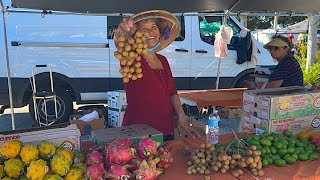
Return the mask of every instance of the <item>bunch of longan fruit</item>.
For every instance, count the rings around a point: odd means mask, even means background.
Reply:
[[[188,175],[195,174],[207,175],[211,174],[211,166],[210,164],[212,160],[214,151],[215,151],[215,147],[211,144],[207,143],[208,144],[201,144],[199,149],[195,149],[191,154],[191,160],[188,161],[187,164],[188,165],[187,172]]]
[[[208,144],[201,144],[199,149],[195,149],[191,154],[190,160],[187,163],[188,167],[187,168],[187,174],[190,175],[194,174],[209,175],[212,171],[215,172],[227,173],[230,169],[231,174],[235,177],[239,177],[244,173],[242,168],[246,168],[250,169],[250,172],[255,176],[263,176],[264,174],[262,169],[261,152],[254,146],[249,147],[246,151],[236,151],[230,152],[230,149],[224,147],[220,147],[216,149],[214,145]],[[210,177],[206,175],[205,179],[210,179]]]
[[[147,53],[147,46],[146,42],[148,35],[141,32],[137,31],[134,35],[133,37],[121,36],[118,37],[116,43],[117,51],[114,52],[114,56],[120,61],[121,68],[119,71],[122,75],[124,83],[128,83],[131,79],[132,80],[134,81],[143,77],[141,66],[141,54]]]

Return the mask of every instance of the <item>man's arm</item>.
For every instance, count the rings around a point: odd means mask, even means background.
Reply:
[[[283,80],[278,80],[274,81],[268,82],[266,86],[264,87],[267,88],[276,88],[281,87],[281,86],[283,82]]]

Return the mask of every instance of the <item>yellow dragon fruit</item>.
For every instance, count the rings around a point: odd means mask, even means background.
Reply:
[[[51,169],[54,173],[59,175],[61,176],[65,176],[70,169],[71,164],[69,160],[67,160],[64,156],[60,154],[56,154],[56,156],[55,154],[51,160],[50,165],[51,165]]]
[[[21,159],[24,163],[28,165],[29,164],[33,161],[34,161],[38,159],[39,152],[36,146],[35,146],[31,144],[26,144],[28,145],[24,145],[21,149],[20,154]]]
[[[17,140],[11,140],[4,142],[0,147],[0,155],[7,159],[15,158],[15,157],[19,155],[22,145],[22,142]]]
[[[12,178],[17,178],[22,174],[24,169],[24,165],[22,161],[21,160],[17,158],[12,158],[14,159],[10,159],[5,162],[4,170],[6,175]]]
[[[5,177],[4,169],[2,165],[0,165],[0,180],[4,175]]]
[[[45,176],[49,169],[45,160],[39,159],[40,160],[32,161],[30,165],[27,169],[27,177],[32,180],[42,180]]]
[[[77,169],[81,171],[82,172],[84,172],[86,170],[87,166],[86,164],[82,163],[78,163],[74,164],[70,167],[73,169]]]
[[[78,169],[71,169],[64,178],[64,180],[82,180],[84,178],[83,173],[83,171],[81,171]]]
[[[56,153],[57,154],[59,154],[65,157],[70,163],[71,165],[73,162],[73,153],[70,149],[66,148],[61,148],[57,150]]]
[[[40,157],[44,159],[51,158],[54,154],[55,156],[56,150],[56,149],[54,145],[53,144],[53,143],[45,141],[43,142],[42,143],[38,145],[39,153],[40,153]]]
[[[58,175],[52,174],[54,175],[46,175],[43,180],[63,180],[63,178],[62,178]]]

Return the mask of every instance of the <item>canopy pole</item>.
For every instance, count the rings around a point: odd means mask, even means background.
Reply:
[[[15,123],[14,112],[12,96],[11,76],[9,60],[8,51],[7,37],[6,24],[5,12],[5,8],[3,4],[2,0],[0,0],[1,9],[3,21],[4,38],[5,52],[6,60],[7,72],[8,86],[9,92],[9,96],[11,112],[12,130],[15,130]]]
[[[240,0],[237,0],[224,14],[222,22],[222,25],[226,25],[227,23],[227,21],[231,11],[240,3]],[[217,77],[216,82],[216,89],[219,89],[220,74],[221,68],[221,62],[222,58],[219,58],[218,63]]]

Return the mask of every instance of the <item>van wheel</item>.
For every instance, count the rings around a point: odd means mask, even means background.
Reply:
[[[251,76],[253,75],[252,74],[248,74],[244,76],[239,79],[237,83],[236,83],[234,87],[237,88],[251,88],[247,85],[249,84],[245,82],[248,82],[246,81],[251,82],[255,82],[255,78]]]
[[[55,91],[57,98],[57,110],[58,118],[55,124],[69,121],[69,118],[73,111],[73,102],[70,96],[63,90],[59,89]],[[56,119],[55,115],[54,100],[52,99],[42,100],[44,99],[38,99],[36,104],[41,122],[44,123],[46,122],[45,104],[43,103],[46,101],[46,104],[48,121],[51,121]],[[29,112],[32,118],[35,120],[34,104],[33,101],[32,96],[29,101]]]

